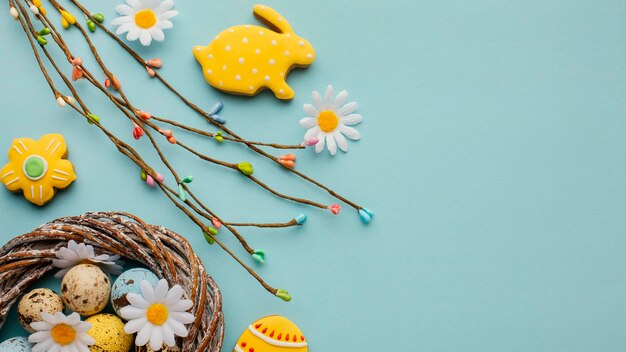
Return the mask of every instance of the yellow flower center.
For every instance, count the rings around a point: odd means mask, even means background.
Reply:
[[[169,315],[167,307],[163,304],[153,304],[148,307],[146,315],[147,320],[151,323],[159,326],[164,324],[167,320]]]
[[[76,338],[76,332],[71,326],[64,324],[58,324],[53,327],[50,331],[50,335],[57,344],[64,346],[71,344]]]
[[[323,132],[331,132],[335,130],[339,123],[339,119],[333,110],[325,110],[320,112],[317,118],[318,125]]]
[[[153,10],[149,9],[146,9],[139,11],[135,14],[135,18],[134,19],[137,26],[144,29],[148,29],[152,27],[157,23],[157,19],[156,15]]]

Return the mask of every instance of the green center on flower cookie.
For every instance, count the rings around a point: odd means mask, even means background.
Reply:
[[[47,170],[47,164],[45,160],[41,157],[36,155],[33,155],[26,159],[24,163],[23,170],[24,168],[24,173],[29,179],[33,180],[37,180],[42,178],[45,174]]]

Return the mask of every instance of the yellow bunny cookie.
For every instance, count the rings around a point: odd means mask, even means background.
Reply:
[[[315,58],[315,51],[309,42],[295,34],[290,24],[277,12],[269,7],[262,5],[255,5],[253,12],[256,17],[270,28],[251,25],[243,25],[232,27],[222,32],[207,47],[195,46],[192,52],[201,65],[205,78],[209,84],[218,89],[229,93],[245,95],[255,95],[260,91],[266,88],[270,89],[278,99],[294,99],[294,92],[285,81],[290,70],[296,67],[306,67],[313,63]]]

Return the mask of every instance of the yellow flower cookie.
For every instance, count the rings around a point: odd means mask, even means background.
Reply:
[[[35,141],[29,138],[14,139],[8,153],[9,161],[0,171],[0,181],[11,191],[16,192],[22,190],[24,197],[32,203],[41,206],[51,200],[55,194],[55,188],[60,189],[68,187],[76,178],[72,163],[64,159],[67,155],[67,149],[63,135],[59,134],[48,134]]]
[[[276,315],[263,318],[253,323],[243,332],[234,348],[233,352],[308,352],[308,345],[304,336],[298,327],[288,319],[281,316]]]
[[[208,83],[218,89],[229,93],[252,96],[268,87],[278,99],[293,99],[295,94],[286,82],[286,77],[290,70],[296,67],[307,67],[315,61],[315,51],[309,42],[295,34],[289,22],[277,12],[269,7],[262,5],[256,5],[253,12],[256,17],[270,28],[251,25],[242,25],[229,28],[221,33],[206,47],[198,46],[194,47],[193,54],[202,66],[204,76]]]

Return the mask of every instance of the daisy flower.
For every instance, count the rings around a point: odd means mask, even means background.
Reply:
[[[127,33],[126,40],[133,41],[139,39],[142,45],[149,46],[153,40],[160,42],[165,40],[164,29],[172,29],[173,25],[170,19],[176,16],[178,12],[172,9],[174,6],[174,0],[126,0],[127,4],[117,5],[116,10],[121,16],[112,20],[112,24],[118,26],[116,33],[119,35]]]
[[[338,147],[344,152],[348,152],[348,145],[346,137],[352,140],[360,140],[360,134],[355,128],[349,127],[359,123],[363,120],[362,116],[358,114],[352,114],[358,109],[358,104],[354,102],[345,103],[349,93],[345,90],[338,93],[335,100],[333,85],[328,85],[323,98],[317,90],[312,92],[313,104],[304,104],[303,109],[309,116],[300,120],[300,125],[308,129],[304,136],[306,143],[310,145],[314,144],[316,152],[320,153],[326,144],[331,155],[335,155]]]
[[[194,316],[186,311],[194,305],[190,300],[182,299],[184,292],[182,286],[176,285],[170,289],[166,280],[162,278],[154,288],[145,280],[141,282],[141,295],[131,292],[126,295],[130,305],[120,309],[120,315],[128,321],[123,329],[128,334],[137,333],[135,344],[140,347],[148,344],[154,350],[159,350],[164,343],[170,347],[176,346],[175,336],[185,337],[189,334],[184,324],[190,324],[195,320]]]
[[[28,339],[29,342],[35,344],[32,348],[32,352],[45,352],[49,351],[68,352],[89,352],[89,346],[95,344],[95,340],[86,333],[93,326],[87,322],[82,322],[79,313],[73,313],[69,317],[60,312],[51,315],[46,312],[42,312],[41,316],[44,321],[34,322],[29,325],[37,332],[30,335]]]
[[[55,254],[57,258],[53,260],[53,266],[62,269],[57,274],[56,272],[55,277],[60,278],[64,276],[71,268],[79,264],[90,263],[99,266],[105,271],[115,275],[120,275],[122,271],[122,266],[123,262],[119,260],[120,256],[103,254],[96,256],[94,250],[93,246],[82,243],[78,244],[73,240],[69,240],[67,247],[60,248]]]

